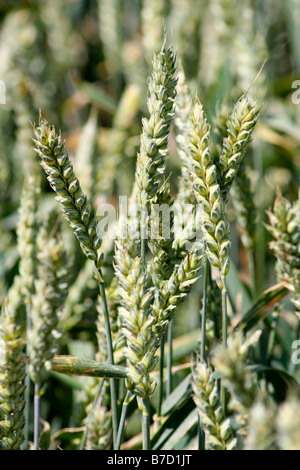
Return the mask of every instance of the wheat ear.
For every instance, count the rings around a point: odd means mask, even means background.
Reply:
[[[237,440],[234,436],[233,430],[229,418],[225,419],[219,399],[218,387],[216,381],[213,379],[211,370],[205,363],[199,362],[193,371],[192,380],[193,398],[198,410],[202,426],[205,432],[207,448],[211,450],[234,450],[237,444]]]
[[[218,284],[221,289],[225,291],[225,284],[224,280],[229,270],[229,256],[231,244],[229,225],[226,214],[225,205],[218,182],[218,173],[212,157],[210,146],[210,132],[206,117],[202,106],[197,98],[191,116],[191,127],[189,135],[189,146],[192,163],[192,176],[194,183],[196,200],[203,208],[203,220],[204,238],[206,246],[206,254],[211,264],[219,269],[220,277],[219,275]]]
[[[266,226],[274,239],[269,243],[270,248],[274,253],[277,259],[276,266],[276,273],[278,278],[286,283],[289,289],[293,294],[293,302],[296,307],[298,314],[300,318],[300,255],[300,198],[292,204],[279,193],[274,202],[273,210],[267,212],[270,224]]]
[[[171,121],[174,114],[174,100],[176,95],[175,60],[175,56],[172,48],[166,48],[165,43],[158,55],[154,55],[153,60],[153,70],[148,82],[148,99],[147,104],[150,116],[149,119],[143,118],[142,122],[143,128],[141,138],[140,152],[138,157],[135,181],[138,189],[137,196],[137,203],[148,209],[152,200],[163,183],[163,179],[165,159],[168,151],[168,139]]]
[[[257,122],[260,110],[256,103],[252,103],[247,96],[243,96],[236,104],[227,122],[227,136],[223,142],[223,148],[218,163],[220,178],[219,182],[221,191],[225,201],[227,200],[229,191],[236,176],[246,152],[249,144],[252,140],[253,132]]]
[[[0,318],[0,448],[3,450],[19,450],[25,438],[24,433],[25,419],[24,415],[25,401],[24,397],[25,387],[26,366],[24,360],[25,355],[24,351],[26,342],[25,337],[24,318],[18,314],[22,312],[18,307],[19,301],[21,297],[19,282],[19,287],[16,292],[11,290],[3,306]]]

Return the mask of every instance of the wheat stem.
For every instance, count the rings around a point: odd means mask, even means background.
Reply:
[[[109,318],[105,288],[105,284],[103,280],[103,282],[99,282],[99,288],[103,306],[105,325],[107,343],[108,355],[108,361],[110,365],[114,365],[113,347],[112,340],[111,330]],[[109,382],[110,382],[111,397],[112,415],[113,431],[113,438],[114,448],[116,448],[117,441],[118,425],[118,417],[117,398],[116,383],[115,379],[111,378]],[[101,277],[101,270],[100,275]]]
[[[222,294],[222,343],[225,348],[227,347],[228,330],[227,321],[227,291],[223,289]],[[226,415],[226,391],[224,386],[221,381],[221,402],[223,410],[224,415]]]
[[[142,424],[143,444],[143,450],[150,450],[150,402],[149,398],[145,398],[147,399],[142,399],[143,408],[142,415]]]
[[[209,261],[207,257],[206,256],[204,269],[203,288],[203,297],[202,301],[203,303],[202,308],[201,329],[201,341],[200,352],[201,358],[204,362],[205,360],[206,354],[205,350],[206,342],[206,330],[207,308],[208,287],[209,265]]]
[[[168,327],[168,346],[167,367],[167,373],[166,392],[167,396],[171,394],[173,386],[172,368],[173,360],[173,325],[174,319],[172,319],[169,324]]]
[[[249,259],[249,274],[251,285],[252,297],[254,301],[257,297],[256,280],[255,258],[255,253],[253,249],[250,249],[248,253]]]
[[[34,448],[35,450],[39,450],[39,444],[40,424],[39,426],[40,418],[40,383],[35,383],[34,390]]]
[[[128,389],[127,392],[123,402],[121,415],[119,425],[117,437],[116,446],[116,450],[119,450],[121,446],[124,431],[125,423],[127,415],[128,407],[132,394]]]
[[[158,405],[157,416],[160,417],[161,415],[162,406],[164,389],[164,383],[163,379],[164,371],[164,361],[165,357],[164,352],[165,339],[165,335],[162,335],[160,342],[160,355],[159,370],[158,391],[159,396],[158,397]]]

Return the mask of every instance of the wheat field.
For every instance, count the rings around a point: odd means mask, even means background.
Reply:
[[[207,450],[300,450],[300,0],[292,0],[98,0],[6,0],[0,7],[0,450],[87,450],[110,451],[128,451],[115,464],[132,464],[130,451],[169,452],[173,464],[188,466],[187,454]]]

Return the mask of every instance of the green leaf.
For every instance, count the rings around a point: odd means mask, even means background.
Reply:
[[[71,340],[68,344],[68,351],[72,357],[73,356],[87,359],[91,359],[93,360],[95,356],[95,347],[92,342],[88,341],[78,340]]]
[[[113,378],[127,378],[127,370],[125,367],[113,365],[113,366],[105,363],[101,363],[93,360],[80,358],[71,356],[55,356],[53,360],[52,369],[54,371],[62,374],[82,376],[96,377]]]
[[[197,413],[195,416],[195,406],[193,400],[189,399],[183,406],[178,409],[175,409],[154,435],[151,441],[151,449],[155,450],[164,449],[169,441],[174,445],[190,430],[191,430],[197,421]],[[174,439],[172,439],[173,435],[176,431],[176,435]],[[178,427],[180,427],[180,431],[178,432]]]
[[[246,332],[253,328],[271,312],[274,308],[285,296],[289,294],[288,290],[283,283],[280,283],[267,290],[261,295],[257,301],[246,313],[235,327],[234,330],[242,329]]]
[[[180,421],[180,423],[173,432],[169,439],[165,442],[161,449],[164,450],[174,449],[181,439],[182,440],[191,430],[196,428],[198,421],[198,412],[196,408],[192,410],[186,418]]]
[[[39,448],[42,450],[48,450],[49,448],[51,439],[50,426],[48,422],[42,419],[40,419],[40,424],[41,430],[40,428]]]
[[[263,373],[267,373],[269,377],[273,375],[277,376],[284,381],[287,385],[299,388],[299,385],[295,379],[289,374],[285,371],[284,370],[261,364],[254,364],[249,366],[250,370],[257,373],[261,372]]]
[[[82,81],[77,84],[77,88],[81,91],[87,96],[91,103],[99,107],[99,108],[112,114],[114,114],[117,108],[117,105],[114,99],[104,91],[98,86],[96,84]]]
[[[51,371],[50,373],[51,377],[53,377],[60,382],[66,385],[72,389],[75,390],[81,390],[79,391],[85,390],[85,386],[84,383],[82,383],[77,379],[71,376],[66,375],[64,374]]]
[[[180,360],[185,357],[191,355],[195,350],[199,348],[199,343],[200,339],[201,331],[200,329],[196,329],[191,332],[178,337],[174,339],[173,344],[173,361],[175,362]],[[165,344],[165,358],[167,357],[168,351],[168,346],[169,345]]]
[[[191,391],[191,383],[190,385],[191,377],[190,373],[173,391],[162,404],[162,415],[165,416],[169,414],[177,407],[187,400],[190,395]]]
[[[58,431],[52,435],[51,440],[54,441],[71,441],[75,439],[81,439],[83,435],[85,428],[86,427],[81,427],[77,428],[65,428]]]

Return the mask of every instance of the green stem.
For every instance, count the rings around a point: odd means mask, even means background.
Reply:
[[[249,273],[251,284],[252,295],[252,299],[255,301],[257,297],[256,282],[255,260],[255,253],[253,249],[249,250]]]
[[[210,273],[210,264],[208,258],[206,257],[204,269],[203,290],[202,310],[201,323],[201,333],[200,354],[201,358],[204,362],[206,359],[206,354],[205,350],[206,344],[206,329],[207,309],[208,287],[208,280]],[[205,434],[201,426],[201,421],[199,416],[198,421],[198,450],[205,450]]]
[[[25,419],[24,436],[25,438],[22,447],[24,450],[28,450],[29,432],[30,407],[30,386],[31,382],[29,372],[29,364],[26,365],[25,394],[25,406],[24,415]],[[31,309],[30,305],[27,305],[26,314],[27,312],[27,318],[26,320],[27,324],[26,329],[27,327],[27,338],[31,329]],[[29,341],[27,340],[26,351],[28,358],[29,356]]]
[[[99,288],[103,306],[105,325],[107,343],[108,355],[108,361],[110,365],[114,365],[113,348],[111,332],[107,302],[105,289],[105,285],[104,281],[99,283]],[[114,450],[117,441],[118,423],[118,417],[117,396],[116,383],[115,379],[110,379],[111,402],[112,410],[113,435]],[[99,270],[100,277],[102,278],[102,274]]]
[[[279,317],[278,313],[274,316],[273,316],[271,324],[271,330],[269,336],[267,348],[267,355],[268,361],[270,361],[272,357],[274,349],[276,336],[276,331],[278,323]]]
[[[205,434],[202,428],[201,423],[200,417],[198,417],[198,450],[205,450]]]
[[[204,362],[206,355],[205,351],[206,341],[206,327],[207,311],[207,307],[208,285],[209,265],[209,261],[207,257],[206,256],[204,272],[203,289],[203,303],[202,308],[201,329],[201,339],[200,352],[201,358]]]
[[[173,380],[172,374],[173,356],[173,319],[169,322],[168,329],[168,347],[167,368],[167,379],[166,390],[167,396],[171,394],[172,390]]]
[[[39,439],[40,411],[40,384],[36,382],[34,389],[34,448],[35,450],[39,450]]]
[[[158,400],[158,407],[157,416],[160,417],[162,408],[163,396],[164,387],[163,383],[164,363],[164,353],[165,335],[163,335],[160,341],[160,353],[159,372],[158,389],[159,393]]]
[[[222,290],[222,343],[225,348],[227,347],[228,328],[227,325],[227,292],[226,290]],[[224,387],[221,382],[221,402],[223,410],[224,416],[226,416],[226,391]],[[223,278],[223,283],[225,283],[225,281]]]
[[[128,407],[132,393],[128,390],[125,397],[124,402],[123,400],[122,411],[119,426],[116,445],[116,450],[120,450],[120,446],[121,447],[124,430]]]
[[[142,399],[144,411],[143,409],[142,414],[142,425],[143,445],[143,450],[150,450],[150,402],[149,398],[145,398],[147,399]]]
[[[227,319],[227,292],[226,290],[222,290],[222,342],[224,347],[227,347],[228,332]]]
[[[259,262],[259,268],[257,271],[256,285],[259,286],[259,294],[265,290],[266,269],[265,256],[265,229],[263,223],[265,217],[265,213],[263,197],[259,191],[258,196],[258,217],[260,222],[257,226],[256,233],[256,255]],[[264,175],[262,152],[262,144],[259,138],[253,139],[253,146],[254,166],[259,178],[257,182],[257,187],[263,187]]]

